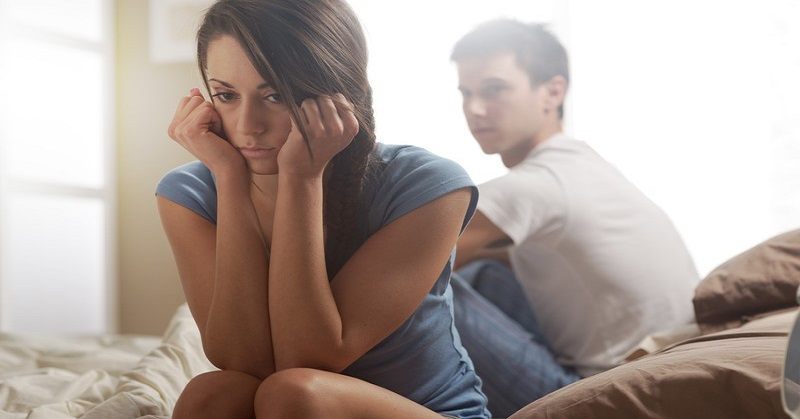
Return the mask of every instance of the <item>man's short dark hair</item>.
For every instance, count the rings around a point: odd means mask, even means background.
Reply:
[[[521,67],[527,72],[532,85],[536,85],[550,80],[554,77],[560,75],[569,83],[569,71],[566,50],[556,37],[542,24],[534,23],[527,24],[511,19],[499,19],[484,23],[462,37],[456,44],[451,55],[451,60],[458,62],[465,59],[480,58],[485,58],[498,53],[507,52],[513,52]],[[559,116],[563,119],[563,104],[559,108]]]

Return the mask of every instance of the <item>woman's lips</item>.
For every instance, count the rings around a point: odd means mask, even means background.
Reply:
[[[263,158],[271,156],[276,154],[279,149],[278,147],[257,147],[247,148],[243,147],[239,148],[240,152],[246,157],[251,158]]]

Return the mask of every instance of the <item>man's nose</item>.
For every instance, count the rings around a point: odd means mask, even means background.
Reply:
[[[482,100],[476,99],[465,100],[464,107],[465,113],[469,116],[486,116],[486,108],[485,104]]]

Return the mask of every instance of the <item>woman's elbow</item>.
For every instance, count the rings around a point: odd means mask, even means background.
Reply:
[[[203,338],[203,349],[206,356],[210,363],[220,370],[235,371],[242,372],[263,380],[275,372],[275,368],[269,360],[263,358],[266,357],[253,356],[249,354],[239,353],[231,349],[231,345],[226,345],[214,344]]]
[[[283,356],[276,356],[275,361],[275,370],[278,371],[295,368],[309,368],[336,373],[340,373],[352,364],[353,360],[348,357],[334,351],[325,351],[325,353],[310,353],[304,354],[299,351],[294,351],[290,354],[286,354]]]

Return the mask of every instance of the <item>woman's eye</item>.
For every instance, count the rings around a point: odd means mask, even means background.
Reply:
[[[265,97],[265,100],[272,103],[279,103],[277,104],[283,103],[282,99],[280,95],[281,94],[274,93],[276,94],[271,94]]]
[[[222,103],[227,103],[235,99],[235,95],[233,93],[227,92],[221,92],[211,96],[216,98]]]

